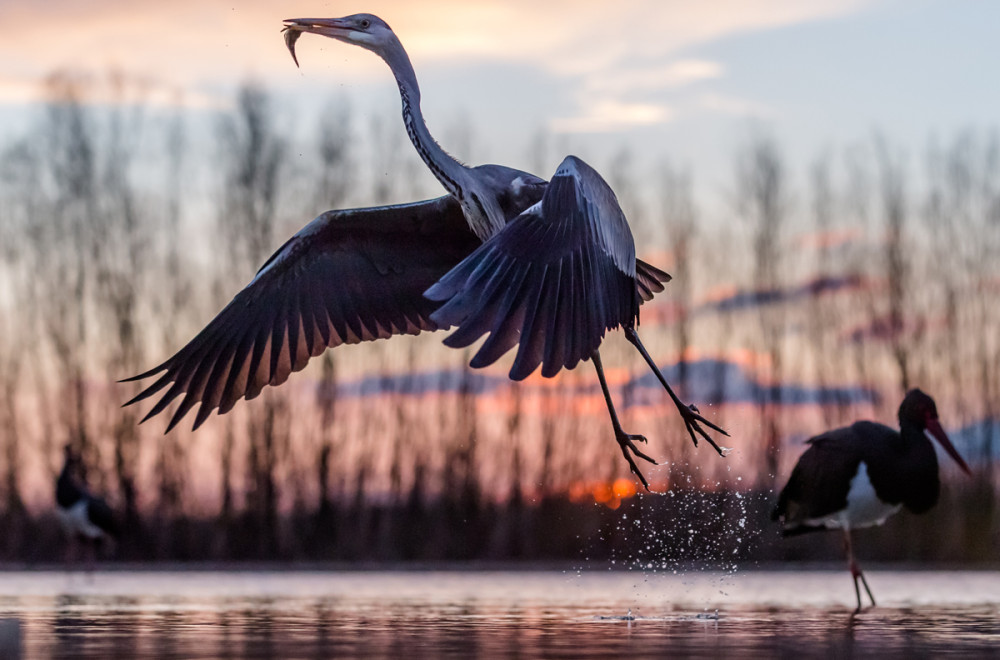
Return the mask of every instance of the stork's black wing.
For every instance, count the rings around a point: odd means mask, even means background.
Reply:
[[[851,482],[857,473],[860,463],[866,456],[864,440],[852,426],[833,430],[810,439],[809,446],[796,463],[772,513],[772,520],[782,520],[785,536],[826,528],[811,522],[834,514],[846,508]]]
[[[118,535],[118,526],[113,511],[103,498],[91,496],[88,501],[87,512],[87,516],[89,521],[110,536],[115,537]]]
[[[135,403],[166,390],[143,420],[162,412],[177,396],[184,395],[168,426],[168,432],[195,404],[200,404],[193,428],[197,428],[217,406],[221,414],[230,410],[240,398],[254,399],[266,385],[279,385],[327,347],[447,327],[430,315],[439,305],[421,294],[481,243],[469,229],[458,203],[448,196],[419,203],[324,213],[285,243],[262,267],[253,280],[191,341],[160,366],[127,380],[137,380],[163,374],[127,404]]]
[[[543,376],[554,376],[562,367],[571,368],[594,353],[608,329],[635,323],[641,300],[651,296],[669,276],[644,263],[638,277],[633,237],[613,192],[594,170],[572,155],[562,162],[540,201],[512,221],[430,288],[425,295],[436,301],[446,301],[430,318],[442,325],[460,326],[444,343],[452,347],[468,346],[488,331],[490,335],[471,362],[473,368],[491,364],[512,347],[520,344],[509,377],[521,381],[541,363]]]

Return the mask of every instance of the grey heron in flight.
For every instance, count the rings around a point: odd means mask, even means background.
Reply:
[[[410,60],[398,38],[382,19],[367,13],[342,18],[285,20],[285,41],[298,66],[294,45],[303,32],[326,36],[370,50],[387,62],[399,86],[404,126],[418,154],[449,194],[426,202],[325,212],[277,249],[252,280],[195,338],[162,364],[129,380],[161,376],[125,405],[164,391],[143,421],[163,411],[178,396],[184,395],[167,426],[168,431],[198,403],[195,429],[217,408],[224,414],[241,398],[254,399],[266,385],[279,385],[328,347],[458,326],[443,343],[463,348],[490,333],[471,361],[472,367],[484,367],[519,345],[509,376],[519,382],[541,365],[545,378],[590,359],[595,366],[619,445],[633,473],[649,488],[633,457],[656,463],[635,445],[647,439],[624,431],[617,417],[598,351],[605,332],[621,326],[674,401],[696,446],[700,435],[722,455],[723,451],[702,426],[729,435],[678,398],[642,344],[636,332],[640,304],[662,290],[670,275],[636,258],[633,237],[612,190],[595,170],[571,155],[564,160],[549,183],[531,174],[495,164],[467,167],[445,152],[429,133],[420,109],[420,92]]]

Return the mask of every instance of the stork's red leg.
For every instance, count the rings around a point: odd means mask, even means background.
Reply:
[[[863,573],[854,558],[852,544],[851,531],[849,527],[844,529],[845,539],[845,548],[849,564],[849,569],[853,579],[857,602],[857,606],[855,613],[860,612],[862,608],[862,604],[858,582],[859,578],[873,606],[877,605]]]

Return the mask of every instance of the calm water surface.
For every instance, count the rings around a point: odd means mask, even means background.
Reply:
[[[1000,657],[1000,572],[871,572],[866,575],[881,606],[851,617],[853,593],[848,572],[809,572],[671,573],[582,571],[186,572],[96,572],[91,575],[44,572],[0,573],[0,657],[18,652],[25,658],[301,658],[405,656],[414,657],[719,657],[939,657],[947,653],[968,657]]]

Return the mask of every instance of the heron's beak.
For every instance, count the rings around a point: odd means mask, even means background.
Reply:
[[[303,32],[311,33],[347,41],[349,35],[352,31],[347,22],[340,18],[321,19],[315,18],[298,18],[296,19],[285,19],[283,31],[285,42],[297,66],[299,66],[295,52],[295,43]]]
[[[926,422],[926,430],[930,432],[942,447],[952,458],[966,474],[971,475],[971,471],[965,461],[958,453],[936,418],[929,417]]]

